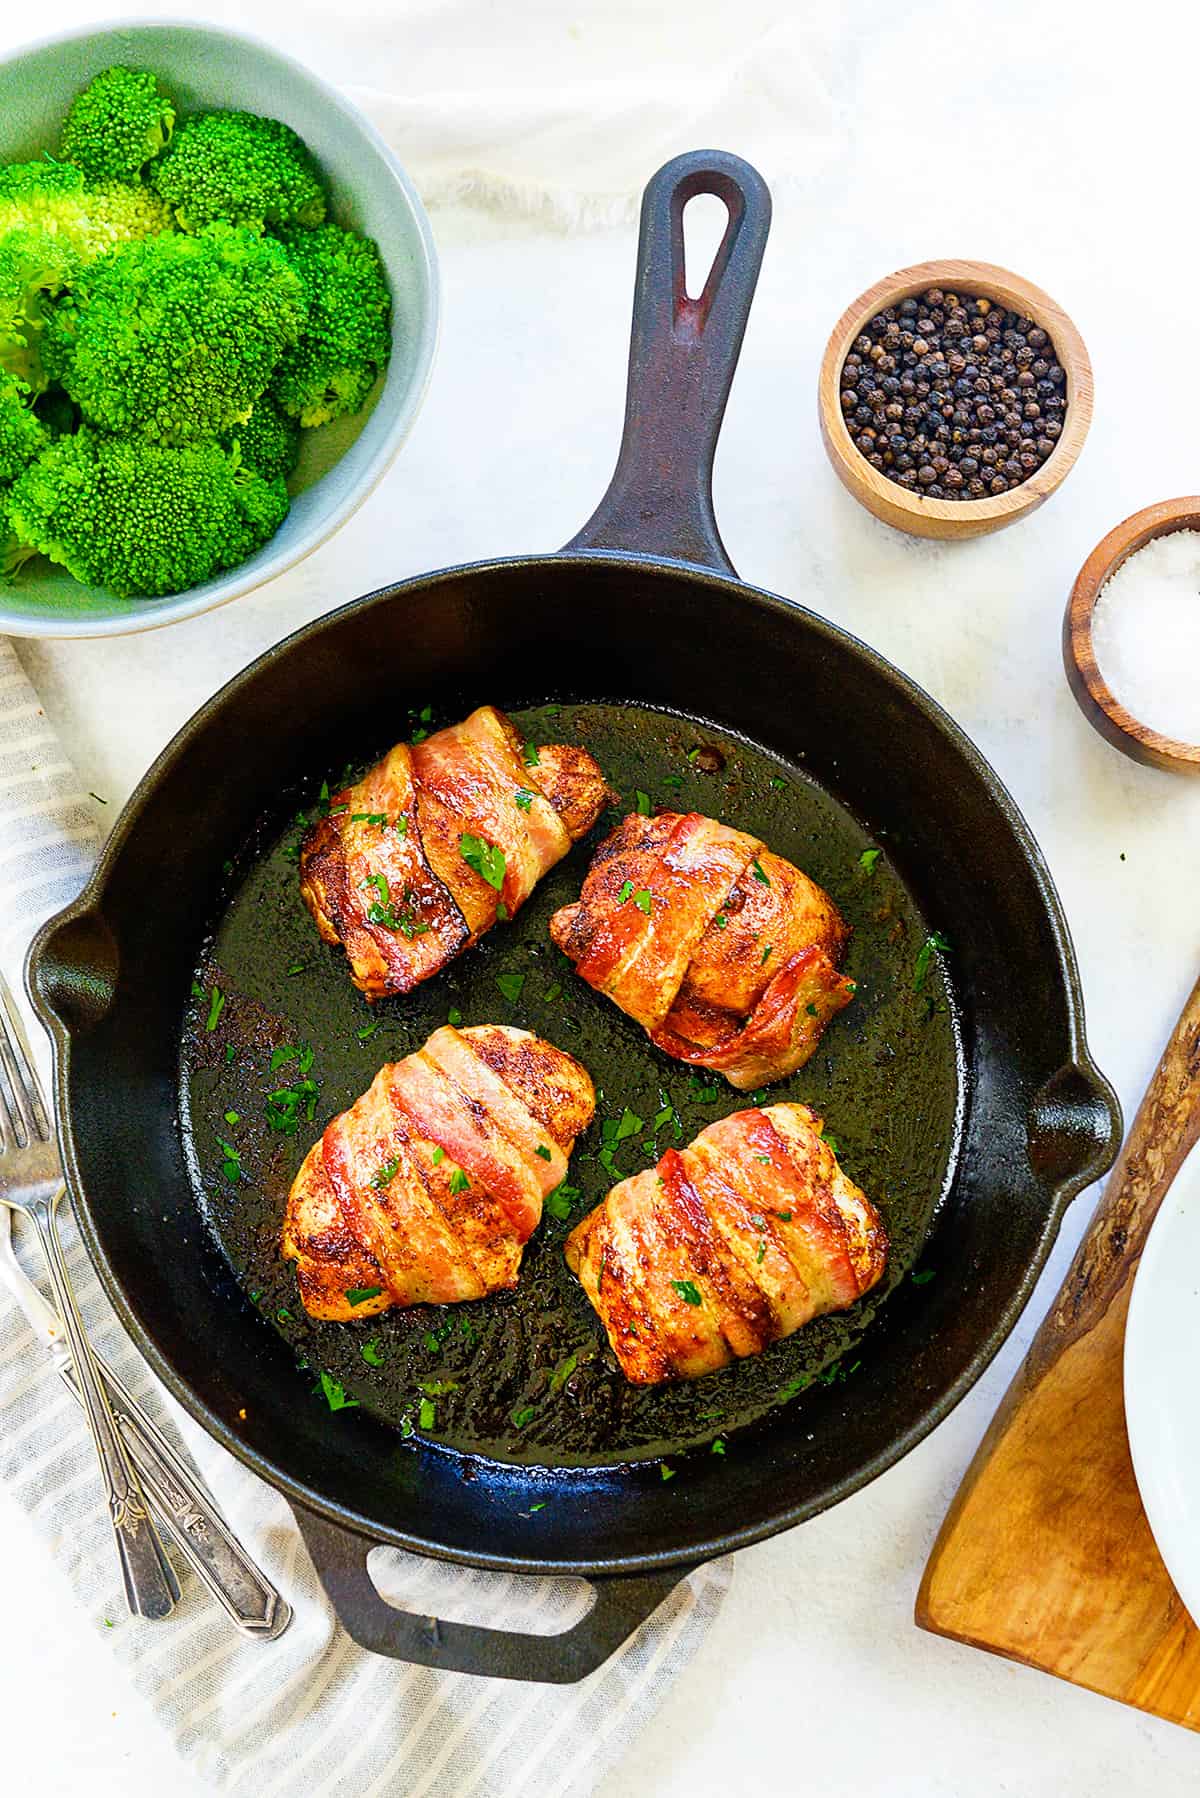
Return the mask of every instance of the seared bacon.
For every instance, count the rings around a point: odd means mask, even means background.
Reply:
[[[829,1018],[848,1003],[856,988],[836,967],[849,932],[829,896],[794,865],[770,853],[758,839],[696,814],[629,815],[598,850],[577,903],[554,914],[550,934],[584,978],[642,1024],[656,1044],[673,1057],[721,1072],[740,1091],[789,1075],[812,1054]]]
[[[822,1133],[822,1119],[803,1104],[782,1104],[739,1112],[708,1126],[683,1151],[668,1150],[655,1167],[621,1181],[567,1238],[564,1254],[597,1312],[627,1379],[640,1385],[701,1376],[765,1348],[822,1313],[847,1308],[880,1279],[889,1247],[881,1220],[867,1196],[844,1175]]]
[[[438,1304],[478,1298],[516,1284],[524,1244],[540,1222],[543,1200],[564,1178],[575,1137],[588,1127],[594,1112],[594,1090],[588,1072],[570,1056],[523,1030],[489,1025],[436,1030],[420,1051],[381,1069],[367,1092],[330,1124],[306,1156],[289,1195],[282,1237],[282,1254],[296,1261],[301,1300],[313,1317],[342,1321],[423,1302]]]
[[[326,814],[305,834],[300,853],[300,890],[323,938],[346,949],[352,980],[371,999],[413,990],[481,936],[502,913],[513,916],[539,881],[593,825],[612,796],[594,757],[570,745],[546,745],[524,759],[520,737],[508,719],[493,707],[481,707],[464,720],[412,746],[398,745],[359,781],[333,795]]]

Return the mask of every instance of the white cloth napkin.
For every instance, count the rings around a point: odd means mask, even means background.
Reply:
[[[94,1627],[111,1633],[112,1647],[186,1759],[220,1791],[270,1798],[302,1782],[310,1797],[508,1798],[536,1788],[541,1798],[589,1793],[634,1740],[698,1645],[729,1586],[729,1562],[715,1563],[691,1575],[615,1657],[577,1687],[544,1687],[415,1669],[362,1652],[337,1626],[284,1499],[233,1460],[174,1405],[133,1349],[104,1297],[68,1216],[63,1224],[75,1286],[93,1343],[138,1399],[190,1452],[235,1532],[294,1607],[294,1623],[274,1644],[239,1637],[185,1568],[183,1601],[171,1620],[152,1626],[126,1615],[92,1448],[81,1414],[39,1350],[18,1310],[0,1298],[0,1477],[30,1518]],[[94,859],[99,837],[88,797],[62,753],[10,642],[0,637],[0,967],[18,996],[24,951],[37,925],[77,893]],[[382,1592],[424,1612],[516,1629],[568,1627],[585,1609],[584,1589],[575,1581],[521,1579],[450,1568],[391,1550],[377,1550],[371,1567]],[[26,1009],[27,1027],[45,1071],[45,1037]],[[17,1227],[18,1252],[33,1278],[42,1273]]]

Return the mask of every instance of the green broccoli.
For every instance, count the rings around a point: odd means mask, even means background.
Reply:
[[[173,105],[159,93],[155,75],[116,65],[101,72],[74,99],[63,127],[60,143],[62,157],[75,164],[94,182],[137,181],[146,163],[165,148],[170,139],[175,117]]]
[[[51,442],[51,432],[34,410],[29,386],[8,373],[1,373],[0,378],[0,483],[10,483]]]
[[[10,231],[0,239],[0,369],[19,380],[36,396],[48,385],[44,363],[45,331],[54,301],[77,271],[78,263],[67,247],[52,236],[36,230],[21,229]]]
[[[289,510],[283,478],[267,483],[210,439],[171,448],[146,440],[108,437],[85,428],[50,445],[17,479],[3,504],[10,533],[3,564],[11,575],[30,554],[45,554],[85,584],[104,587],[123,598],[166,595],[194,586],[245,560],[272,536]]]
[[[144,186],[112,182],[89,189],[81,171],[70,164],[47,160],[0,166],[0,239],[15,229],[36,229],[54,238],[82,262],[91,262],[120,244],[175,228],[166,203]]]
[[[169,234],[130,244],[82,272],[49,318],[44,345],[45,367],[77,402],[86,421],[111,432],[140,432],[168,443],[217,435],[247,415],[269,381],[282,352],[298,342],[305,318],[303,286],[281,246],[248,230],[216,227],[200,236]]]
[[[215,110],[182,121],[168,149],[149,171],[149,183],[172,208],[179,225],[186,231],[198,231],[216,221],[253,226],[318,225],[325,216],[326,203],[315,163],[299,135],[281,121],[244,112]]]
[[[270,389],[282,408],[304,426],[316,426],[361,408],[378,374],[386,367],[390,353],[390,294],[375,243],[330,223],[315,229],[280,233],[289,259],[301,280],[308,306],[308,321],[298,344],[284,352]]]
[[[282,412],[268,394],[264,394],[255,401],[248,419],[232,425],[221,441],[238,453],[242,464],[269,480],[277,476],[289,476],[296,467],[300,446],[300,426]]]

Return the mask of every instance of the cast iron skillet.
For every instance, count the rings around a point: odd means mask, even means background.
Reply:
[[[770,198],[758,174],[734,157],[707,151],[676,159],[650,182],[643,208],[625,431],[615,477],[597,513],[564,553],[467,566],[382,589],[312,624],[263,656],[202,708],[159,758],[126,808],[82,897],[38,934],[27,971],[34,1002],[54,1041],[62,1155],[89,1247],[112,1302],[157,1374],[216,1439],[287,1495],[343,1624],[367,1648],[437,1668],[565,1683],[597,1667],[694,1564],[803,1521],[876,1477],[941,1420],[987,1366],[1027,1300],[1070,1198],[1109,1167],[1121,1132],[1117,1100],[1087,1054],[1078,977],[1063,915],[1044,861],[1011,799],[970,742],[921,690],[843,630],[735,578],[711,506],[712,458],[769,225]],[[289,1347],[250,1303],[198,1212],[180,1106],[180,1049],[193,981],[230,894],[224,873],[327,772],[402,735],[405,709],[430,703],[441,720],[486,700],[514,708],[556,700],[576,719],[601,702],[628,706],[631,731],[647,716],[677,715],[682,746],[707,728],[826,800],[885,850],[903,901],[949,939],[959,1077],[945,1194],[923,1251],[932,1279],[898,1284],[863,1335],[854,1379],[820,1383],[732,1441],[726,1455],[692,1454],[665,1484],[657,1459],[572,1467],[464,1453],[401,1438],[366,1407],[330,1417]],[[588,1617],[562,1636],[533,1638],[413,1616],[383,1603],[368,1576],[365,1558],[378,1541],[491,1570],[585,1575],[597,1595]],[[702,297],[684,295],[681,209],[698,192],[719,195],[730,221]],[[572,1010],[605,1004],[574,982]],[[825,1065],[835,1066],[840,1019],[830,1031]]]

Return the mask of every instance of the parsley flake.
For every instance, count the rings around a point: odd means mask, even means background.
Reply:
[[[660,1470],[661,1478],[665,1482],[675,1477],[676,1470],[665,1463],[660,1463]]]
[[[622,885],[618,892],[617,899],[617,903],[621,905],[625,904],[632,897],[634,890],[633,882],[627,879]]]
[[[384,1363],[384,1359],[378,1349],[378,1339],[372,1338],[362,1345],[360,1353],[364,1362],[373,1367],[381,1367]]]
[[[459,840],[460,854],[465,863],[499,893],[503,885],[506,866],[506,858],[503,850],[470,833],[462,833]]]
[[[756,857],[751,864],[753,873],[756,880],[765,885],[770,886],[771,884],[770,878],[762,867],[760,860]]]
[[[522,973],[502,973],[496,976],[495,983],[504,998],[515,1005],[520,999],[526,976]]]
[[[922,1285],[927,1283],[935,1277],[935,1270],[926,1268],[918,1272],[913,1272],[910,1276],[912,1283],[916,1285]]]
[[[702,1302],[700,1290],[692,1280],[671,1280],[670,1284],[680,1295],[686,1304],[696,1307],[700,1306]]]
[[[860,866],[869,874],[873,872],[876,865],[882,854],[882,850],[878,848],[871,848],[864,851],[859,858]]]
[[[239,1151],[224,1139],[218,1137],[217,1141],[223,1155],[222,1172],[226,1180],[231,1184],[236,1184],[241,1176],[241,1163]]]
[[[724,1438],[716,1437],[711,1445],[711,1453],[723,1456],[726,1452],[726,1442]]]
[[[514,802],[521,811],[529,814],[534,796],[529,789],[518,789],[514,795]]]
[[[457,1027],[461,1025],[463,1021],[463,1015],[459,1009],[455,1007],[451,1007],[448,1013],[448,1024],[453,1027]]]
[[[427,1397],[422,1399],[419,1407],[418,1420],[420,1428],[428,1430],[433,1428],[436,1415],[436,1408],[434,1402]]]
[[[212,1033],[216,1028],[225,1004],[225,997],[220,988],[214,985],[211,993],[210,1006],[205,1026],[206,1032]]]
[[[342,1385],[322,1370],[320,1376],[320,1387],[332,1412],[336,1412],[343,1409],[356,1407],[359,1401],[348,1397]]]
[[[917,993],[922,989],[935,953],[946,953],[950,951],[951,945],[941,933],[934,931],[928,935],[917,955],[912,982],[912,990]]]
[[[764,966],[773,952],[774,944],[768,944],[764,949],[760,958],[760,966]]]
[[[377,1286],[370,1287],[358,1287],[347,1290],[345,1296],[348,1303],[352,1306],[357,1306],[382,1295],[382,1288]]]
[[[650,816],[650,800],[647,793],[639,789],[635,791],[635,802],[637,815]]]
[[[450,1175],[449,1189],[452,1194],[457,1194],[469,1190],[470,1182],[466,1173],[460,1168],[456,1168]]]
[[[433,1151],[431,1159],[434,1166],[438,1166],[445,1157],[445,1148],[439,1145]]]
[[[634,904],[645,916],[650,917],[652,910],[652,895],[648,889],[642,888],[634,894]]]
[[[557,1219],[567,1219],[581,1192],[564,1180],[544,1199],[544,1209]]]
[[[526,742],[523,746],[522,754],[525,765],[531,767],[540,766],[540,757],[537,747],[531,742]]]
[[[372,1188],[382,1191],[389,1185],[396,1175],[399,1165],[399,1157],[380,1166],[369,1182]]]
[[[511,1414],[511,1420],[513,1427],[519,1430],[524,1429],[533,1419],[536,1414],[534,1407],[528,1405],[513,1410]]]
[[[547,1161],[552,1160],[552,1153],[550,1149],[544,1145],[538,1144],[534,1152],[541,1158]]]

